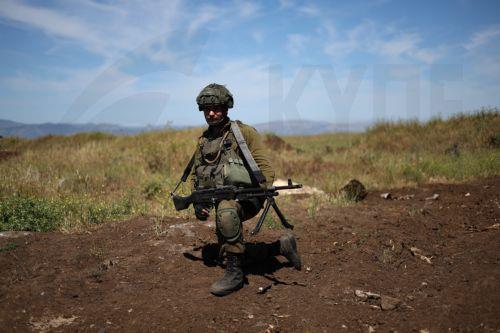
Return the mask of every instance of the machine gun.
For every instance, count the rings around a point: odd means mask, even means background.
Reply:
[[[209,204],[214,205],[222,200],[232,200],[243,201],[252,198],[265,198],[266,203],[263,211],[254,229],[252,230],[251,235],[256,235],[259,231],[271,207],[274,209],[282,224],[286,228],[293,229],[293,225],[288,223],[276,203],[274,197],[278,196],[280,190],[293,189],[297,189],[302,188],[302,184],[293,184],[290,178],[287,185],[283,186],[274,186],[267,188],[243,188],[231,185],[223,186],[211,189],[204,189],[195,191],[187,196],[182,196],[171,194],[176,211],[187,209],[192,204]]]

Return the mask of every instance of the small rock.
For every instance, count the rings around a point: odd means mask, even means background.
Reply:
[[[313,271],[312,270],[312,268],[310,267],[306,267],[306,271],[309,272]]]
[[[434,194],[430,197],[425,198],[425,200],[436,200],[440,197],[439,194],[436,193]]]
[[[398,197],[397,200],[409,200],[414,198],[414,194],[408,194],[410,195],[406,195]]]
[[[410,247],[410,252],[415,256],[428,263],[428,264],[432,264],[432,260],[431,262],[432,257],[428,257],[422,254],[422,250],[416,247]]]
[[[431,332],[427,329],[423,329],[419,330],[419,333],[429,333]]]
[[[265,331],[265,333],[278,333],[279,331],[279,327],[271,324],[270,323]]]
[[[465,197],[469,197],[471,194],[469,192],[465,194]]]
[[[364,292],[361,290],[355,290],[355,295],[359,298],[360,298],[364,301],[368,299],[368,297],[365,292]]]
[[[387,200],[392,199],[391,193],[387,192],[388,193],[383,193],[379,196],[382,198]]]
[[[254,317],[254,315],[253,314],[249,314],[248,317],[248,319],[253,319]]]
[[[399,299],[383,295],[381,297],[381,309],[385,311],[392,310],[396,308],[400,305],[401,305],[401,300]]]
[[[374,327],[370,326],[368,326],[368,333],[375,333],[376,331]]]
[[[345,329],[349,328],[345,325],[340,326],[344,329]]]
[[[490,226],[486,227],[486,229],[500,229],[500,223],[496,223]]]
[[[100,268],[102,271],[106,271],[107,270],[116,264],[115,262],[109,259],[107,260],[105,260],[101,263]]]
[[[356,296],[365,300],[368,299],[379,299],[381,296],[378,294],[370,292],[366,292],[361,290],[355,290],[355,294]]]
[[[2,237],[9,238],[16,238],[24,236],[28,236],[31,235],[31,232],[27,232],[9,231],[3,231],[5,232],[0,232],[0,238],[4,238]]]

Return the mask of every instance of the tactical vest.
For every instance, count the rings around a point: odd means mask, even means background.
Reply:
[[[228,129],[223,136],[213,139],[205,137],[201,137],[199,141],[199,145],[201,156],[200,160],[196,162],[195,169],[196,180],[195,185],[198,190],[202,189],[213,188],[225,185],[234,185],[242,187],[251,187],[253,184],[250,174],[242,159],[237,152],[238,146],[236,139],[232,131]]]

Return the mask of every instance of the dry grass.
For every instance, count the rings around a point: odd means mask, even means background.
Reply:
[[[99,133],[80,134],[67,137],[48,136],[34,140],[7,138],[0,140],[0,151],[8,152],[0,161],[0,229],[29,229],[24,221],[36,221],[41,211],[47,223],[37,230],[61,229],[70,231],[84,229],[103,220],[117,219],[140,214],[166,216],[174,214],[191,215],[191,211],[175,212],[168,194],[178,180],[195,146],[199,128],[181,131],[168,130],[121,137]],[[370,189],[418,185],[425,182],[458,182],[474,178],[498,175],[500,171],[500,112],[497,108],[480,111],[471,115],[462,115],[446,120],[436,119],[424,124],[415,122],[391,124],[381,123],[360,134],[327,134],[314,136],[266,137],[276,144],[269,145],[271,160],[280,179],[290,177],[299,182],[318,187],[327,192],[334,193],[350,179],[357,178]],[[312,201],[309,206],[310,215],[314,216],[319,204]],[[185,185],[181,190],[187,192],[189,187]],[[330,200],[328,204],[335,204],[336,200]]]

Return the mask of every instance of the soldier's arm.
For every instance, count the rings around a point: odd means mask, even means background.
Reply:
[[[251,153],[260,169],[264,175],[266,179],[266,185],[271,187],[275,179],[275,173],[268,158],[261,135],[251,126],[244,125],[240,128],[249,148]]]

